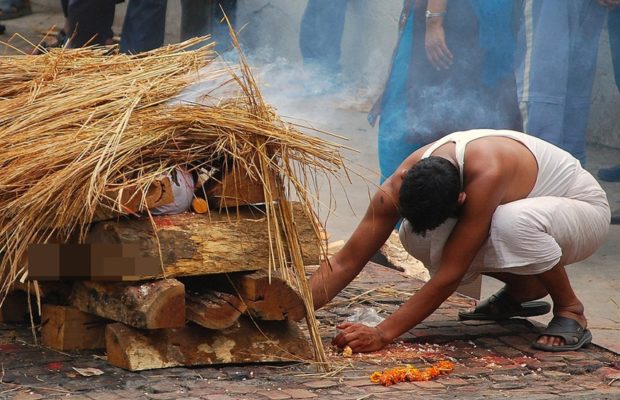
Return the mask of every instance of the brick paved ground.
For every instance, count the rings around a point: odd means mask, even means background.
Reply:
[[[552,353],[537,352],[528,346],[540,328],[525,320],[512,320],[504,323],[458,322],[456,316],[457,310],[471,305],[471,300],[454,295],[440,309],[417,328],[404,336],[401,341],[380,352],[344,358],[327,348],[335,367],[331,374],[317,373],[313,365],[248,365],[219,368],[178,368],[132,373],[109,366],[100,354],[89,352],[65,354],[31,345],[29,326],[0,325],[0,398],[29,399],[57,398],[84,399],[173,399],[182,398],[220,400],[231,399],[378,399],[447,398],[470,399],[501,398],[552,399],[559,398],[620,399],[620,356],[592,345],[578,352]],[[334,324],[352,314],[355,307],[373,308],[381,314],[393,309],[423,283],[382,267],[370,264],[363,273],[331,306],[319,312],[323,339],[327,344],[335,331]],[[367,377],[374,371],[409,363],[420,367],[442,359],[452,359],[456,364],[455,372],[431,382],[403,383],[388,387],[372,384]],[[92,377],[79,376],[71,367],[93,367],[104,371],[103,375]],[[358,296],[356,303],[351,301],[354,296]]]
[[[444,398],[475,399],[496,398],[550,399],[559,398],[620,399],[620,356],[594,346],[575,352],[552,354],[535,352],[529,346],[539,328],[524,320],[516,320],[505,323],[461,323],[456,321],[456,311],[471,304],[466,298],[454,296],[422,325],[404,337],[405,342],[394,345],[382,352],[345,359],[333,353],[334,373],[330,375],[317,374],[313,365],[259,365],[218,368],[183,368],[131,373],[109,366],[99,353],[87,352],[63,354],[30,345],[31,335],[28,326],[17,327],[0,323],[0,398],[35,399],[49,398],[94,399],[174,399],[179,398],[220,400],[225,399],[383,399]],[[383,311],[392,309],[406,297],[405,292],[415,291],[422,283],[391,271],[370,267],[335,305],[319,312],[326,344],[335,331],[334,324],[352,313],[349,299],[370,289],[373,302],[366,302],[362,305]],[[419,366],[450,356],[456,363],[455,373],[432,382],[398,384],[387,388],[369,383],[368,377],[372,371],[409,362]],[[15,31],[36,42],[40,39],[39,31],[46,31],[51,24],[60,24],[63,20],[57,9],[52,10],[38,6],[34,15],[6,22],[9,33],[1,39],[5,40]],[[597,148],[590,162],[596,167],[614,164],[617,159],[617,150]],[[605,184],[613,208],[620,206],[620,184]],[[105,372],[96,377],[81,377],[72,368],[95,367]],[[353,126],[350,118],[342,120],[342,128],[328,127],[349,136]],[[364,205],[367,201],[367,189],[363,188],[358,200]],[[375,160],[374,155],[362,152],[360,158]],[[15,45],[24,49],[30,46],[18,40]],[[348,233],[350,226],[341,230]]]

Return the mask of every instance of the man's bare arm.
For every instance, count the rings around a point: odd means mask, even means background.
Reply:
[[[389,236],[399,218],[397,206],[398,190],[400,184],[396,180],[401,178],[395,175],[391,177],[383,184],[378,192],[374,195],[365,215],[351,237],[342,249],[328,261],[324,261],[310,279],[310,285],[312,292],[315,309],[322,307],[334,297],[356,277],[369,260],[380,248]]]
[[[490,225],[494,211],[501,202],[506,184],[500,173],[494,172],[492,167],[486,166],[487,170],[472,179],[467,188],[468,196],[459,220],[445,246],[440,267],[436,275],[428,282],[413,296],[388,318],[377,326],[378,334],[385,343],[390,341],[416,326],[437,309],[456,289],[488,235]],[[363,347],[353,348],[354,351],[366,351]]]

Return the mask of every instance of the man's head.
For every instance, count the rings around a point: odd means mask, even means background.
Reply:
[[[464,196],[460,196],[461,190],[459,171],[450,161],[441,157],[432,156],[420,161],[404,173],[403,180],[399,194],[399,211],[402,217],[408,220],[414,233],[423,234],[428,230],[433,230],[456,212],[457,208],[464,200]]]

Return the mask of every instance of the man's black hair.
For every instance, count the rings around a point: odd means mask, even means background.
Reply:
[[[455,213],[458,205],[458,197],[461,190],[459,171],[451,162],[444,158],[432,156],[421,160],[406,172],[399,193],[399,210],[402,217],[408,220],[414,233],[423,235],[429,230],[433,230]]]

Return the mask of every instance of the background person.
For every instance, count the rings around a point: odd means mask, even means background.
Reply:
[[[586,159],[586,133],[591,103],[591,95],[595,72],[600,34],[608,11],[607,4],[611,1],[579,0],[524,0],[518,38],[516,74],[519,100],[525,132],[539,137],[568,151],[585,165]]]
[[[418,1],[409,0],[405,2],[401,19],[399,40],[394,53],[388,80],[384,92],[369,114],[369,121],[373,126],[379,115],[379,160],[382,182],[393,173],[400,163],[416,149],[451,132],[476,128],[515,129],[520,131],[521,125],[513,72],[513,57],[516,44],[512,30],[513,4],[511,0],[481,1],[440,0]]]

